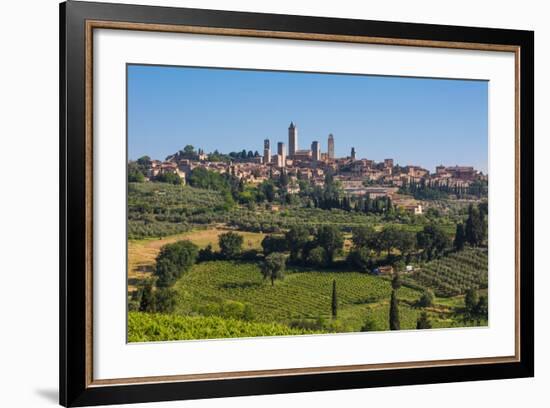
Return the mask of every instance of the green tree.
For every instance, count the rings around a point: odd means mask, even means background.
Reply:
[[[428,317],[427,313],[426,312],[422,312],[420,316],[417,320],[417,323],[416,328],[419,329],[430,329],[432,328],[432,324]]]
[[[466,240],[469,244],[473,246],[477,246],[481,245],[485,239],[486,231],[485,220],[484,216],[476,206],[470,205],[468,211],[468,217],[466,221],[465,230],[465,236]]]
[[[303,249],[309,240],[309,232],[306,227],[300,226],[296,226],[291,228],[285,235],[288,247],[290,250],[290,261],[295,262],[299,260]]]
[[[439,226],[432,224],[424,227],[423,230],[417,233],[417,243],[418,247],[423,249],[429,260],[442,254],[450,245],[450,240],[443,229]]]
[[[361,328],[360,331],[362,332],[366,332],[375,331],[379,330],[379,328],[376,322],[376,321],[371,318],[367,318],[364,324]]]
[[[388,256],[390,255],[392,248],[396,248],[399,244],[400,239],[401,235],[399,230],[395,227],[390,225],[382,230],[379,237],[381,244],[381,248],[387,251]]]
[[[155,312],[166,313],[173,313],[175,309],[177,302],[177,293],[174,289],[168,288],[159,288],[155,293]]]
[[[395,290],[399,289],[402,285],[401,277],[398,271],[396,271],[393,273],[392,282],[392,289]]]
[[[288,186],[289,182],[289,178],[286,172],[284,171],[283,170],[280,174],[279,179],[279,183],[280,187],[284,188],[284,187]]]
[[[458,223],[456,227],[455,237],[453,243],[455,250],[460,251],[464,249],[464,247],[466,239],[465,233],[464,226],[462,223]]]
[[[185,272],[196,262],[198,251],[198,247],[190,241],[182,240],[162,247],[160,252],[156,259],[156,268],[155,273],[158,278],[157,282],[157,286],[162,287],[170,286]]]
[[[287,250],[287,243],[286,238],[282,236],[266,235],[262,241],[261,244],[263,251],[264,255],[268,255],[274,252],[283,252]]]
[[[195,151],[194,146],[190,145],[186,145],[183,150],[183,154],[185,158],[193,158],[196,156],[196,152]]]
[[[198,262],[202,262],[214,260],[216,257],[216,255],[213,250],[212,244],[209,243],[205,248],[199,250],[198,255]]]
[[[147,281],[140,289],[140,296],[139,311],[144,312],[155,312],[155,298],[153,290],[153,284],[151,281]]]
[[[145,181],[145,177],[141,170],[136,162],[129,162],[128,165],[128,172],[127,174],[128,178],[128,182],[143,182]]]
[[[350,251],[347,258],[347,261],[352,268],[355,268],[362,272],[366,272],[369,270],[370,262],[370,251],[365,247],[358,247],[360,248],[355,248]]]
[[[332,289],[332,296],[331,307],[332,317],[334,320],[337,316],[338,310],[338,302],[336,284],[336,280],[333,280]]]
[[[486,296],[480,296],[478,302],[476,306],[476,315],[479,317],[484,319],[488,319],[488,301]]]
[[[377,247],[376,242],[377,238],[377,234],[373,227],[357,227],[352,230],[352,241],[355,248],[363,248],[376,249]]]
[[[271,279],[271,285],[274,286],[275,279],[283,279],[286,263],[286,258],[283,254],[275,252],[265,257],[265,258],[261,266],[261,270],[264,277],[264,279]]]
[[[335,254],[343,247],[344,241],[343,235],[339,229],[333,226],[322,226],[318,231],[316,235],[316,240],[317,244],[325,249],[327,256],[327,260],[329,264],[333,263]]]
[[[139,167],[143,170],[147,168],[151,163],[151,159],[149,156],[145,155],[137,159],[137,163]]]
[[[391,330],[400,330],[400,321],[398,303],[397,295],[397,291],[396,289],[392,290],[392,291],[390,303],[389,320],[390,331]]]
[[[218,240],[220,251],[223,257],[227,259],[231,259],[237,257],[241,253],[243,242],[243,236],[234,232],[228,232],[219,235]]]
[[[410,257],[410,253],[414,250],[416,243],[416,235],[412,232],[402,230],[398,232],[397,240],[395,246],[401,253],[404,256],[408,259]]]
[[[327,263],[327,256],[326,251],[323,247],[317,246],[307,252],[306,262],[308,265],[320,267],[325,267]]]
[[[261,192],[267,201],[270,202],[274,201],[276,194],[276,190],[275,186],[271,180],[267,180],[260,184],[259,188]]]
[[[466,291],[464,300],[467,313],[471,315],[475,315],[476,314],[476,310],[479,300],[479,296],[477,290],[471,288]]]

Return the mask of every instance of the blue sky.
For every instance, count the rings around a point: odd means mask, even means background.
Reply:
[[[358,157],[379,160],[392,157],[399,165],[418,164],[433,171],[436,165],[472,165],[483,172],[487,172],[488,150],[488,82],[478,81],[330,74],[128,65],[128,159],[135,159],[145,154],[160,160],[190,144],[209,152],[216,149],[225,153],[244,149],[262,152],[264,139],[271,139],[272,151],[279,140],[288,145],[288,125],[292,121],[297,124],[299,149],[310,148],[311,141],[321,141],[321,151],[326,152],[328,133],[334,134],[336,157],[348,156],[353,145]]]

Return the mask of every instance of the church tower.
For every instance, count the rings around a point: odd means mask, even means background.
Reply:
[[[289,157],[293,157],[298,149],[298,133],[297,128],[292,121],[291,123],[288,130],[288,139],[289,137],[288,146],[288,150],[289,149],[288,153]]]

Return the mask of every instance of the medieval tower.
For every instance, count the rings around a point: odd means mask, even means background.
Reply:
[[[331,160],[335,159],[334,158],[334,138],[332,134],[329,134],[328,139],[328,158]]]
[[[298,132],[297,128],[292,121],[291,123],[288,130],[288,140],[289,138],[288,145],[288,155],[291,159],[293,157],[298,149]]]

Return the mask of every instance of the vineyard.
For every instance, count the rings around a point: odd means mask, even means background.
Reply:
[[[465,250],[451,254],[443,258],[428,263],[409,277],[421,286],[432,288],[437,296],[448,297],[464,294],[466,290],[471,288],[482,289],[487,288],[488,280],[488,257],[486,249],[470,248],[466,248]]]
[[[154,314],[132,312],[128,313],[128,342],[135,342],[205,339],[241,337],[273,336],[284,335],[314,334],[315,332],[310,330],[291,328],[284,325],[273,323],[260,323],[217,317],[185,316]]]
[[[174,287],[177,293],[176,307],[172,314],[166,315],[131,312],[129,316],[129,341],[175,340],[207,338],[242,337],[317,333],[356,332],[361,331],[366,322],[370,323],[370,330],[389,330],[389,301],[392,289],[389,279],[356,272],[325,271],[321,272],[294,268],[287,269],[283,280],[277,280],[274,286],[264,280],[257,263],[238,261],[210,261],[197,264],[177,281]],[[413,276],[418,290],[404,285],[398,291],[401,329],[415,329],[417,320],[423,309],[416,306],[421,294],[421,288],[444,280],[437,274],[428,281],[427,273],[433,266],[452,265],[455,271],[467,271],[466,266],[472,267],[483,260],[483,250],[467,250],[441,260],[429,263],[421,272]],[[436,298],[434,304],[427,309],[433,327],[463,327],[467,325],[454,311],[464,303],[461,297]],[[335,280],[338,294],[338,318],[331,317],[332,281]],[[454,278],[452,288],[458,288],[459,279]],[[436,292],[448,295],[437,286]],[[473,277],[461,278],[469,283]],[[420,279],[424,279],[426,283],[420,284]]]
[[[274,321],[288,323],[296,319],[313,319],[330,317],[330,309],[332,281],[336,280],[340,305],[344,310],[346,306],[377,303],[389,299],[391,292],[390,282],[371,276],[353,272],[319,272],[288,270],[284,279],[276,283],[274,288],[264,280],[257,264],[225,261],[199,263],[176,284],[181,299],[178,311],[183,314],[196,313],[200,312],[200,308],[210,304],[215,304],[228,300],[238,301],[251,306],[254,314],[254,320],[268,322]],[[401,288],[400,297],[404,299],[416,300],[419,296],[418,292],[408,288]]]

